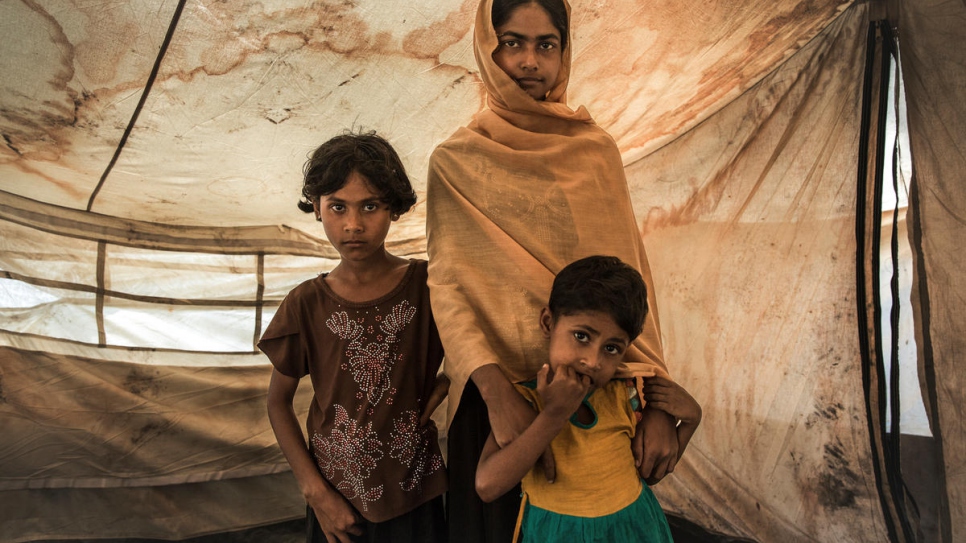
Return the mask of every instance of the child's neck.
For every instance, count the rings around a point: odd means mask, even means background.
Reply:
[[[342,260],[325,278],[330,288],[341,297],[349,301],[362,302],[378,299],[392,291],[402,279],[409,265],[409,260],[385,252],[381,255],[365,261],[354,261]]]

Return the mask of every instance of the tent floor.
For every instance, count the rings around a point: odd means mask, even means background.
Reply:
[[[919,541],[938,541],[937,514],[937,489],[935,483],[938,479],[936,455],[937,449],[934,438],[905,435],[901,435],[901,441],[904,476],[921,512]],[[305,535],[304,518],[246,530],[222,533],[186,539],[182,543],[303,543]],[[676,516],[668,515],[668,519],[674,541],[678,543],[751,543],[751,540],[711,533],[694,523]],[[170,543],[162,540],[129,538],[121,539],[44,540],[33,543]]]
[[[305,519],[295,520],[246,530],[203,536],[182,540],[182,543],[303,543],[305,536]],[[679,517],[669,516],[668,518],[675,543],[739,543],[750,542],[750,540],[741,539],[709,533],[697,525]],[[34,543],[171,543],[166,541],[154,539],[130,539],[94,539],[72,540],[45,540]]]
[[[903,476],[920,512],[918,541],[939,541],[938,519],[939,495],[938,449],[934,438],[908,435],[903,434],[900,441]],[[196,537],[182,540],[183,543],[303,543],[305,531],[303,518],[251,529]],[[752,540],[728,536],[709,532],[698,525],[677,516],[667,515],[674,542],[679,543],[752,543]],[[36,540],[32,543],[169,543],[164,540],[136,538],[106,539]]]

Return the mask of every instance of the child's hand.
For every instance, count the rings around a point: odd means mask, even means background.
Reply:
[[[432,415],[447,396],[449,391],[450,381],[445,374],[438,374],[432,391],[426,402],[424,409],[420,417],[420,426],[425,426],[430,422]]]
[[[351,535],[357,536],[362,535],[361,519],[352,506],[339,494],[335,492],[329,492],[314,496],[305,496],[313,510],[327,541],[331,543],[352,543]]]
[[[562,366],[555,373],[551,370],[548,364],[544,364],[537,375],[537,391],[544,402],[544,412],[552,416],[562,418],[568,418],[577,410],[590,389],[590,379],[577,373],[570,366]]]
[[[671,380],[661,377],[653,377],[645,380],[644,389],[644,398],[649,405],[671,415],[683,423],[695,425],[700,422],[702,415],[701,407],[685,389]]]

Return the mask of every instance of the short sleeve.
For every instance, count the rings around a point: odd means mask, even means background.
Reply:
[[[308,357],[306,351],[306,346],[302,336],[297,303],[291,294],[283,300],[271,322],[263,334],[257,345],[260,350],[266,354],[273,365],[279,372],[286,376],[298,379],[308,374]]]

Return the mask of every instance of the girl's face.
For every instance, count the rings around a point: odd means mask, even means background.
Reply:
[[[590,378],[593,389],[600,388],[612,379],[630,343],[627,333],[619,326],[609,313],[598,311],[586,311],[554,318],[548,307],[541,311],[540,324],[545,336],[549,338],[549,365],[555,371],[562,366],[570,366],[580,375],[585,375]]]
[[[356,261],[363,261],[374,256],[381,256],[384,251],[384,244],[391,223],[398,218],[391,211],[389,205],[380,194],[374,191],[365,176],[353,171],[342,188],[333,193],[321,196],[315,206],[317,216],[321,218],[326,236],[338,252],[343,260]]]
[[[499,43],[492,56],[497,65],[525,91],[536,100],[543,100],[555,84],[561,67],[562,60],[561,37],[546,11],[538,5],[533,3],[520,6],[514,9],[506,23],[495,29]]]

